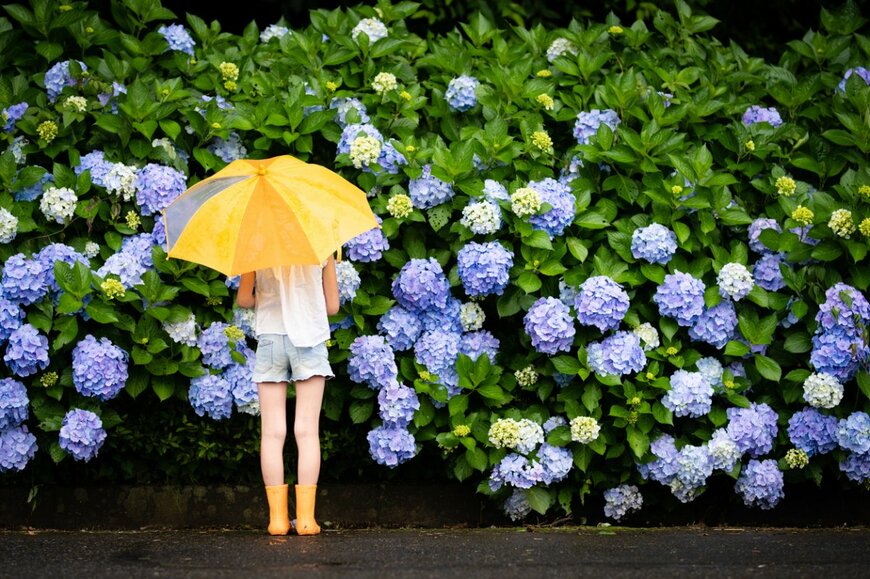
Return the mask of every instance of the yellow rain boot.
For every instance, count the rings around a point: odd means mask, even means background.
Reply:
[[[296,521],[295,526],[298,535],[315,535],[319,534],[321,530],[314,517],[316,490],[318,485],[295,485],[296,497]]]
[[[289,532],[290,526],[288,507],[288,484],[283,485],[265,486],[270,513],[270,523],[268,527],[268,531],[270,535],[285,535]]]

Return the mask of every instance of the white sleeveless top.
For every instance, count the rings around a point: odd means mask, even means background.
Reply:
[[[255,295],[256,326],[255,331],[258,337],[263,334],[276,334],[287,335],[291,343],[297,347],[313,347],[329,339],[330,333],[322,281],[322,265],[293,265],[256,270]]]

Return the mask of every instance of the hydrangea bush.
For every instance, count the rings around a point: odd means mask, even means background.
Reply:
[[[181,191],[237,158],[288,154],[333,168],[366,192],[380,227],[349,242],[339,269],[342,309],[331,321],[330,357],[339,387],[326,389],[323,450],[348,433],[370,451],[360,463],[407,469],[429,448],[451,475],[495,500],[511,518],[574,512],[592,492],[615,521],[643,508],[646,493],[664,493],[683,503],[697,499],[713,476],[733,480],[734,502],[769,510],[788,495],[789,484],[833,478],[845,485],[866,485],[870,476],[868,249],[870,234],[870,137],[863,119],[870,104],[870,54],[861,17],[822,10],[819,30],[789,44],[773,64],[710,37],[716,19],[694,14],[682,1],[647,22],[571,22],[564,28],[497,29],[480,14],[445,36],[418,37],[404,24],[417,8],[412,1],[312,11],[310,24],[291,28],[283,21],[230,34],[197,18],[132,0],[114,8],[111,19],[78,5],[40,10],[9,6],[0,79],[3,151],[0,155],[0,325],[5,371],[0,399],[0,472],[18,473],[32,463],[44,473],[71,454],[79,468],[125,477],[149,450],[171,479],[179,464],[254,457],[257,408],[249,373],[254,344],[250,316],[233,305],[238,279],[166,257],[161,212]],[[193,433],[193,446],[163,435],[158,451],[138,444],[168,411],[182,415],[176,432]],[[35,54],[23,37],[48,29]],[[224,439],[210,439],[222,423],[232,425]]]

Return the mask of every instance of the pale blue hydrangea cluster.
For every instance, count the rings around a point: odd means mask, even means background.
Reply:
[[[444,274],[440,264],[434,258],[422,259],[415,258],[408,261],[402,268],[393,282],[391,287],[393,295],[400,305],[412,312],[418,313],[431,309],[442,309],[446,307],[450,291],[450,282]]]
[[[43,194],[46,184],[54,185],[54,179],[52,173],[46,172],[37,183],[29,187],[22,188],[14,192],[14,197],[16,201],[33,201],[39,198]]]
[[[428,309],[417,312],[424,331],[440,330],[458,333],[462,333],[462,326],[460,318],[461,304],[459,300],[448,294],[444,307],[433,306]]]
[[[576,299],[579,294],[579,288],[567,284],[563,277],[559,279],[559,298],[564,304],[570,308],[574,307]]]
[[[540,462],[531,460],[523,455],[515,453],[508,453],[494,468],[490,475],[489,486],[491,490],[496,491],[506,484],[519,489],[527,489],[542,481],[544,476],[544,469]]]
[[[69,71],[70,60],[66,60],[55,64],[45,72],[44,83],[49,100],[53,103],[57,98],[65,87],[71,87],[76,86],[78,80],[74,79]],[[80,67],[82,71],[88,71],[87,67],[82,61],[76,61]]]
[[[367,113],[365,105],[359,99],[348,97],[346,98],[336,98],[331,101],[329,108],[336,111],[336,115],[335,119],[336,123],[344,129],[350,123],[347,117],[348,113],[353,110],[359,118],[353,122],[362,124],[369,123],[370,119]]]
[[[603,494],[605,500],[604,515],[618,521],[624,518],[628,513],[639,510],[642,506],[643,502],[642,496],[637,486],[633,485],[624,484],[616,487],[605,490]]]
[[[462,213],[461,224],[469,229],[474,233],[480,235],[486,235],[494,233],[501,227],[501,211],[499,206],[494,202],[487,200],[471,203],[464,207]]]
[[[513,264],[513,253],[498,242],[493,241],[484,243],[470,242],[457,252],[458,272],[461,281],[467,295],[472,296],[501,295],[506,287],[509,280],[509,271]]]
[[[28,418],[29,412],[28,407],[29,401],[26,388],[24,384],[12,378],[2,378],[0,381],[0,430],[18,426]]]
[[[587,347],[587,359],[589,368],[599,376],[622,375],[641,371],[646,364],[646,356],[640,343],[640,339],[636,334],[626,331],[619,331],[601,341],[590,343]]]
[[[208,416],[215,420],[220,420],[231,416],[234,403],[234,399],[230,384],[224,377],[208,373],[191,379],[188,395],[191,405],[198,416]]]
[[[415,208],[426,209],[439,205],[453,198],[454,192],[452,185],[432,175],[431,170],[431,165],[427,164],[423,166],[421,175],[417,178],[411,179],[408,187],[409,195]]]
[[[105,179],[114,164],[106,159],[103,150],[93,150],[80,158],[79,164],[72,168],[77,176],[81,175],[84,172],[88,170],[92,184],[103,187],[105,186]]]
[[[148,216],[160,212],[164,209],[182,193],[186,190],[186,179],[183,173],[174,168],[154,163],[149,163],[138,172],[135,183],[136,193],[136,201],[140,208],[143,215]]]
[[[73,408],[64,415],[59,434],[59,446],[71,455],[75,460],[87,462],[96,457],[107,438],[107,434],[103,427],[103,423],[98,415],[91,411],[77,408]]]
[[[688,445],[680,449],[676,456],[675,462],[676,468],[673,478],[668,482],[672,493],[678,500],[685,503],[694,500],[700,493],[701,488],[705,486],[707,480],[713,471],[713,464],[706,446],[698,446]]]
[[[837,431],[837,440],[839,445],[842,449],[850,451],[857,454],[865,454],[870,453],[870,415],[861,411],[855,411],[846,418],[839,420]]]
[[[785,280],[781,268],[784,263],[784,259],[782,255],[775,253],[768,253],[760,258],[755,264],[752,271],[754,282],[760,287],[768,291],[778,291],[786,286]]]
[[[206,149],[227,163],[246,157],[248,152],[240,136],[235,131],[231,132],[226,140],[216,136],[208,145]]]
[[[670,261],[677,249],[677,239],[675,233],[663,225],[657,223],[653,223],[648,226],[635,229],[631,238],[631,253],[637,259],[642,259],[649,262],[664,265]]]
[[[127,94],[127,89],[125,85],[116,81],[112,81],[112,88],[111,92],[106,92],[98,94],[97,97],[98,102],[104,107],[110,105],[109,109],[112,114],[117,114],[118,106],[117,97],[121,94]]]
[[[866,365],[870,355],[870,348],[864,336],[870,324],[870,305],[862,293],[847,284],[837,283],[826,291],[826,300],[819,308],[816,318],[818,326],[814,337],[810,360],[816,371],[830,374],[843,382],[852,378],[862,364]]]
[[[380,317],[377,326],[378,330],[385,338],[394,351],[405,351],[412,347],[422,331],[422,324],[417,315],[399,305],[394,305]]]
[[[224,370],[222,376],[227,381],[235,405],[239,412],[251,415],[259,415],[259,399],[257,385],[253,380],[253,374],[256,357],[256,353],[245,345],[241,351],[247,363],[242,364],[235,362]]]
[[[583,325],[594,326],[603,331],[617,329],[626,314],[630,306],[629,296],[619,283],[607,276],[593,276],[586,279],[581,285],[574,301],[574,306],[578,321]]]
[[[562,416],[552,416],[545,421],[542,427],[545,434],[548,434],[557,428],[568,425],[568,422],[566,418]]]
[[[738,301],[750,293],[754,285],[754,280],[752,275],[744,265],[734,262],[724,264],[717,276],[717,283],[719,287],[719,292],[722,297]]]
[[[742,122],[748,126],[758,123],[765,122],[769,123],[773,127],[777,127],[783,124],[782,119],[778,111],[773,107],[764,107],[757,105],[752,105],[743,113]]]
[[[393,468],[415,456],[417,452],[415,437],[407,429],[394,426],[382,425],[371,430],[367,436],[370,454],[375,461],[379,464]]]
[[[361,284],[361,277],[351,261],[343,260],[335,264],[336,276],[339,292],[340,304],[351,302],[355,297],[358,290]]]
[[[531,339],[532,346],[539,352],[551,355],[561,351],[570,351],[574,336],[576,332],[570,310],[559,299],[552,297],[542,297],[534,302],[524,317],[524,326],[526,333]]]
[[[723,385],[722,381],[724,369],[720,361],[712,357],[701,357],[695,364],[698,372],[708,381],[715,391],[721,389]]]
[[[11,302],[26,306],[38,302],[48,294],[47,271],[46,265],[39,260],[27,258],[20,252],[9,257],[3,265],[2,277],[0,275],[0,288],[4,297]]]
[[[2,111],[0,118],[5,118],[6,122],[3,128],[4,132],[11,132],[15,127],[15,123],[23,117],[29,106],[27,102],[21,102],[9,106]]]
[[[657,305],[661,316],[674,318],[680,326],[692,326],[704,311],[705,304],[704,299],[705,287],[702,281],[689,274],[678,271],[666,275],[663,282],[656,290],[653,300]]]
[[[824,408],[828,409],[833,408],[839,404],[842,399],[844,391],[844,385],[839,382],[835,376],[823,372],[810,374],[805,380],[803,386],[803,398],[807,403],[816,408]]]
[[[408,426],[413,420],[415,411],[420,409],[420,404],[417,394],[414,389],[394,381],[381,388],[378,394],[379,414],[385,425],[403,428]]]
[[[37,261],[41,262],[44,268],[46,277],[46,285],[50,292],[56,293],[61,290],[55,278],[54,271],[54,265],[58,262],[62,262],[74,267],[76,262],[80,262],[86,266],[90,267],[90,263],[88,258],[70,246],[62,243],[51,243],[41,249],[34,257]],[[149,258],[150,256],[150,245],[149,247]]]
[[[354,27],[351,32],[352,38],[357,41],[360,34],[363,33],[367,36],[370,44],[373,44],[379,40],[388,36],[388,30],[385,24],[377,18],[371,17],[361,19]]]
[[[25,317],[25,312],[18,304],[9,300],[4,297],[0,296],[0,342],[6,341],[14,330],[20,327]]]
[[[30,324],[26,323],[14,330],[9,336],[4,357],[5,362],[14,375],[21,377],[26,377],[46,368],[49,362],[48,351],[48,339]]]
[[[356,382],[365,384],[374,390],[378,390],[396,381],[398,374],[394,352],[383,336],[372,335],[370,336],[359,336],[352,342],[349,348],[350,354],[347,365],[349,377]]]
[[[543,471],[541,477],[541,482],[546,485],[558,482],[564,479],[568,474],[573,466],[573,453],[567,448],[552,445],[548,443],[544,442],[536,452],[537,460],[541,464]]]
[[[267,43],[274,38],[279,38],[291,34],[290,28],[276,24],[269,25],[261,32],[259,37],[261,42]]]
[[[345,243],[345,251],[348,259],[358,262],[370,263],[381,259],[383,252],[388,250],[390,246],[387,238],[380,227],[376,227],[357,236]],[[376,216],[378,224],[382,223],[381,218]]]
[[[242,330],[245,335],[250,338],[256,338],[256,333],[255,329],[256,323],[256,312],[254,308],[247,308],[235,307],[233,310],[232,324]]]
[[[509,201],[510,197],[506,187],[497,181],[490,179],[486,179],[484,182],[484,187],[483,192],[485,199],[495,203],[499,201]]]
[[[593,109],[587,112],[582,112],[578,113],[573,130],[573,134],[579,144],[583,145],[588,144],[591,138],[596,135],[601,124],[607,125],[611,130],[615,131],[621,120],[616,112],[610,109],[601,110],[597,109]]]
[[[736,444],[741,453],[747,453],[754,457],[758,457],[771,451],[777,432],[777,413],[766,403],[757,403],[752,402],[750,408],[728,408],[726,412],[729,422],[727,428],[728,435]]]
[[[823,414],[814,408],[806,407],[792,415],[788,422],[787,432],[790,441],[797,449],[802,450],[810,457],[819,454],[825,454],[834,450],[838,445],[837,437],[838,421],[836,417]]]
[[[470,331],[462,334],[459,349],[461,353],[476,361],[480,355],[484,354],[488,356],[491,363],[495,364],[495,358],[498,352],[500,345],[500,341],[490,332],[486,330],[478,330],[476,331]]]
[[[531,511],[531,507],[526,497],[525,492],[521,489],[515,489],[505,501],[503,505],[503,509],[506,515],[514,521],[519,521],[526,517]]]
[[[840,470],[845,473],[848,478],[858,483],[865,483],[870,480],[870,453],[859,454],[857,453],[849,453],[844,460],[839,463]]]
[[[480,83],[476,78],[466,75],[461,75],[450,80],[445,93],[445,98],[451,110],[455,111],[464,112],[469,110],[474,107],[477,102],[477,98],[475,92]]]
[[[781,232],[781,228],[775,219],[765,218],[756,218],[750,225],[748,229],[749,243],[750,248],[761,255],[773,253],[773,251],[763,244],[760,239],[760,235],[764,230],[769,229],[773,230],[777,232]]]
[[[72,367],[73,371],[73,380],[76,390],[84,396],[93,396],[105,402],[117,396],[124,387],[128,376],[128,363],[129,357],[126,351],[112,343],[108,338],[104,337],[98,339],[89,334],[79,341],[73,351]]]
[[[689,337],[695,341],[705,342],[719,349],[724,348],[728,341],[733,338],[738,322],[735,308],[731,300],[724,300],[710,308],[704,308],[702,313],[689,328]]]
[[[846,69],[842,79],[838,84],[838,91],[845,92],[846,82],[848,78],[854,74],[864,80],[866,84],[870,85],[870,70],[861,66]]]
[[[118,252],[110,256],[96,272],[98,276],[105,278],[111,275],[117,276],[126,289],[142,283],[142,275],[153,266],[150,244],[147,251],[143,251],[144,237],[133,244],[124,247]]]
[[[570,187],[550,177],[541,180],[529,182],[527,186],[538,192],[542,203],[550,204],[551,208],[528,218],[534,229],[545,231],[551,239],[562,234],[575,218],[575,197],[571,191]]]
[[[782,473],[779,469],[774,459],[760,460],[752,460],[743,468],[734,488],[747,506],[757,506],[765,510],[772,509],[784,497],[783,488],[784,482]]]
[[[670,379],[670,389],[662,399],[662,404],[672,411],[674,415],[680,417],[684,416],[699,417],[706,415],[711,409],[713,390],[712,383],[700,372],[690,372],[683,370],[677,370]]]
[[[232,364],[231,347],[230,340],[226,333],[229,323],[215,321],[203,330],[197,338],[197,345],[201,352],[203,363],[211,368],[219,370],[223,369]]]
[[[454,367],[459,351],[461,337],[458,333],[438,329],[422,332],[414,345],[415,360],[420,364],[424,365],[428,371],[438,375],[442,382],[449,387],[455,387],[458,382],[458,378]]]
[[[727,429],[723,428],[719,428],[714,431],[706,446],[714,470],[721,470],[725,472],[731,472],[740,459],[742,455],[737,445],[728,434]]]
[[[158,33],[161,34],[169,45],[169,50],[179,51],[194,57],[194,50],[195,42],[188,31],[183,25],[177,24],[171,24],[169,25],[161,25],[158,29]]]
[[[21,425],[16,427],[0,430],[0,472],[15,471],[21,471],[34,456],[37,450],[37,446],[36,437],[30,433],[26,425]]]
[[[546,53],[547,59],[550,63],[554,62],[557,58],[566,54],[574,55],[578,55],[578,49],[571,41],[565,38],[560,37],[553,40],[548,47]]]
[[[664,485],[668,485],[678,470],[677,457],[679,452],[676,448],[674,439],[671,435],[663,434],[654,439],[650,445],[650,453],[656,458],[648,463],[637,463],[637,467],[640,474],[645,480],[653,480]]]

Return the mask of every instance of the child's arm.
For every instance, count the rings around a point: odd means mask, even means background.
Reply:
[[[336,271],[334,258],[331,254],[323,270],[323,289],[326,302],[327,314],[334,315],[339,312],[340,305]]]
[[[253,308],[256,304],[256,298],[253,292],[255,281],[256,272],[249,272],[241,275],[236,301],[241,308]]]

